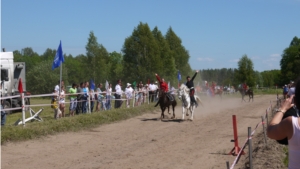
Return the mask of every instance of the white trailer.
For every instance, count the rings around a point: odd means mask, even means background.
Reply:
[[[25,71],[26,69],[25,62],[14,62],[13,57],[13,52],[0,52],[0,57],[1,77],[1,84],[0,89],[1,97],[20,95],[19,91],[18,90],[19,79],[21,78],[22,79],[22,83],[24,95],[30,95],[30,93],[26,91],[26,80]],[[18,97],[14,98],[8,98],[3,101],[3,105],[4,109],[10,108],[21,107],[22,107],[22,102],[21,97]],[[25,98],[25,104],[29,105],[30,104],[30,100],[29,98]],[[12,111],[6,111],[9,115]]]

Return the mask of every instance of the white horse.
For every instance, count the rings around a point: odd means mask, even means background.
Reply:
[[[193,121],[194,110],[196,106],[194,105],[196,104],[191,104],[191,101],[189,93],[190,89],[186,86],[187,85],[181,84],[180,88],[178,90],[178,97],[182,102],[182,120],[184,120],[184,115],[186,112],[186,116],[189,116],[189,111],[191,112],[191,116],[189,120]],[[201,105],[203,106],[203,105],[200,98],[196,95],[194,95],[196,102],[200,102]]]

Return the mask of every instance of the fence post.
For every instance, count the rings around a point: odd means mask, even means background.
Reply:
[[[88,92],[88,98],[87,96],[88,100],[87,98],[88,109],[88,113],[91,113],[91,108],[90,105],[91,107],[90,103],[91,105],[90,100],[90,96]]]
[[[268,110],[266,108],[266,118],[267,124],[266,122],[267,126],[269,124],[268,121]],[[271,110],[272,112],[272,109]]]
[[[252,142],[251,131],[251,127],[248,127],[248,139],[249,153],[249,165],[250,169],[253,169],[252,154]]]
[[[22,105],[22,119],[23,127],[25,127],[25,106],[24,93],[21,93]]]
[[[264,139],[265,146],[267,146],[266,133],[265,129],[264,120],[263,116],[261,116],[263,129]]]
[[[231,141],[234,142],[234,148],[228,153],[234,155],[236,155],[234,156],[238,155],[239,151],[240,151],[240,147],[238,145],[238,141],[237,128],[236,119],[236,115],[232,115],[233,126],[234,136],[234,140]],[[243,150],[241,154],[244,155],[245,153]]]
[[[149,106],[150,102],[150,98],[149,89],[147,89],[147,93],[146,97],[147,95],[148,104]]]
[[[135,95],[135,91],[134,89],[133,96],[133,108],[135,105],[135,97],[136,99]]]
[[[229,162],[230,161],[226,161],[226,163],[227,169],[230,169]]]

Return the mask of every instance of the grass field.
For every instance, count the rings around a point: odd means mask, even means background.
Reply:
[[[36,107],[31,108],[36,112],[42,108],[44,109],[40,115],[40,117],[44,120],[41,122],[35,120],[26,123],[25,127],[22,125],[15,126],[14,124],[18,119],[22,119],[22,112],[16,112],[7,116],[5,127],[1,127],[1,145],[9,141],[19,141],[42,137],[51,134],[55,134],[59,132],[68,132],[77,131],[94,127],[102,124],[106,124],[117,121],[126,119],[149,112],[159,109],[154,107],[154,103],[149,104],[144,104],[140,106],[132,108],[125,108],[125,103],[123,103],[122,107],[118,109],[114,109],[106,111],[102,111],[94,112],[90,114],[84,114],[76,115],[73,117],[69,117],[69,105],[67,102],[65,111],[66,113],[66,118],[54,119],[54,113],[53,109],[49,106]],[[50,99],[38,99],[34,98],[36,99],[31,99],[31,105],[44,104],[50,104]],[[26,111],[26,118],[30,117],[29,111]]]

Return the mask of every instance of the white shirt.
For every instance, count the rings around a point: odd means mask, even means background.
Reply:
[[[158,87],[156,84],[152,84],[151,89],[149,85],[149,87],[151,91],[155,91],[159,88]]]
[[[90,92],[91,100],[95,100],[95,94],[94,90],[91,90]]]
[[[152,91],[156,91],[157,90],[156,85],[152,84],[149,85],[149,90]]]
[[[59,92],[59,88],[60,90],[59,85],[56,85],[54,89],[56,92]]]
[[[289,163],[288,168],[291,169],[295,169],[299,168],[300,164],[299,158],[300,156],[300,127],[299,122],[297,117],[292,117],[293,132],[293,136],[288,140],[289,158]]]
[[[171,94],[175,94],[175,88],[173,87],[172,86],[170,92],[171,90]]]
[[[60,99],[59,103],[65,103],[65,96],[64,98],[65,94],[64,90],[62,90],[60,94],[61,96],[60,95]]]
[[[133,88],[131,87],[128,88],[127,89],[126,87],[125,92],[127,99],[131,99],[132,97],[133,92]]]
[[[121,95],[122,95],[122,93],[121,86],[118,84],[115,86],[116,94]]]
[[[110,96],[112,92],[112,88],[108,88],[106,92],[106,95],[109,96]]]

